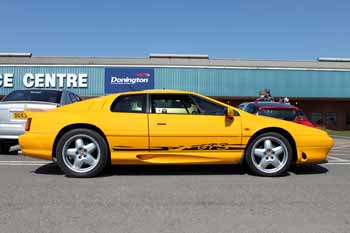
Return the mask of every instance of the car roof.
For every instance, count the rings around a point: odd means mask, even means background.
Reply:
[[[148,93],[157,94],[160,93],[158,94],[166,93],[164,94],[168,93],[172,93],[187,94],[192,93],[194,92],[180,90],[166,89],[148,89],[150,90],[137,91],[137,93]]]
[[[255,106],[262,107],[282,108],[287,109],[299,109],[298,107],[290,104],[275,102],[259,101],[255,101],[257,102],[251,102],[248,104],[254,104]]]
[[[37,88],[30,88],[26,89],[17,89],[12,91],[12,92],[17,91],[41,91],[56,92],[70,92],[70,91],[58,89],[53,89]]]
[[[107,95],[109,96],[117,96],[121,95],[138,94],[194,94],[194,92],[180,90],[164,89],[151,89],[147,90],[135,91],[122,92],[116,93],[111,93]]]

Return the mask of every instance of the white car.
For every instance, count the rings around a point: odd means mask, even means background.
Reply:
[[[73,93],[68,91],[39,89],[32,89],[28,90],[15,90],[4,97],[0,103],[0,153],[6,153],[19,150],[18,141],[18,137],[24,133],[26,119],[25,110],[44,111],[75,102],[80,101],[80,97]]]

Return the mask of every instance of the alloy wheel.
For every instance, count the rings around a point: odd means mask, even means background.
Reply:
[[[63,160],[66,166],[71,170],[78,173],[85,173],[90,171],[94,169],[97,165],[101,157],[101,150],[99,145],[95,139],[87,135],[83,134],[78,134],[80,135],[75,135],[71,137],[65,142],[63,147],[62,154]]]
[[[255,167],[260,171],[264,173],[275,173],[279,171],[284,168],[288,160],[288,156],[289,156],[288,152],[287,147],[283,141],[276,137],[270,136],[266,136],[268,137],[263,137],[256,141],[252,147],[251,154],[252,161]]]

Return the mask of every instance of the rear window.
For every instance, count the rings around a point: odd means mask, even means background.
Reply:
[[[290,121],[294,121],[298,113],[296,110],[292,109],[263,109],[258,111],[258,115],[260,115],[272,117],[281,119]]]
[[[305,117],[305,112],[304,114],[303,110],[298,110],[297,113],[297,115],[301,117]]]
[[[49,102],[59,104],[61,99],[62,92],[58,91],[37,90],[17,90],[19,91],[14,91],[9,94],[3,98],[3,101],[34,101]]]
[[[248,104],[248,106],[247,104],[243,110],[250,113],[255,114],[258,110],[258,106],[257,106],[253,104]]]

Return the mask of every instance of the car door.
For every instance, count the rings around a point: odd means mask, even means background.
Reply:
[[[149,115],[150,145],[150,151],[157,152],[179,154],[191,156],[192,160],[180,160],[189,162],[198,159],[203,162],[212,162],[208,157],[217,157],[218,152],[232,152],[227,157],[233,156],[235,151],[242,151],[241,140],[241,122],[238,112],[234,119],[230,119],[225,116],[226,107],[199,96],[183,94],[153,94],[150,96],[151,112]]]
[[[110,109],[105,118],[107,122],[104,123],[109,126],[105,130],[108,138],[113,160],[113,153],[143,151],[149,152],[148,122],[148,117],[146,112],[147,104],[147,96],[144,94],[129,94],[117,97],[111,105]]]

